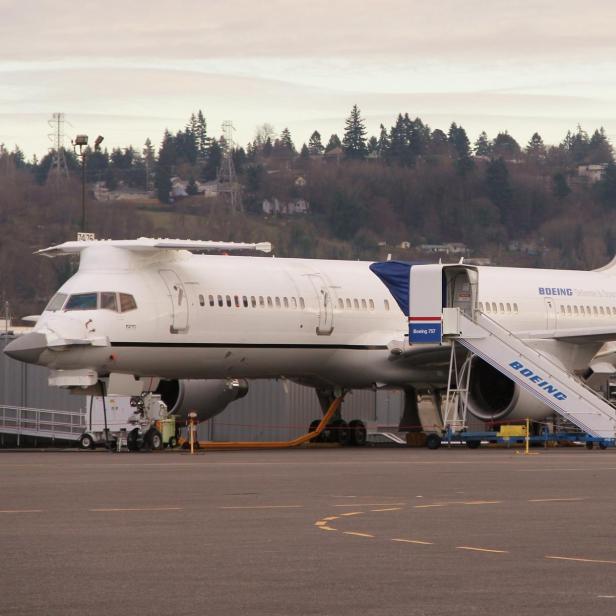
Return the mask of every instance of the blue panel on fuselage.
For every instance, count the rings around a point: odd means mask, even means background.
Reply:
[[[369,266],[371,271],[384,283],[391,293],[405,316],[409,316],[409,294],[410,272],[412,265],[426,264],[419,262],[406,262],[394,260],[390,261],[373,263]]]

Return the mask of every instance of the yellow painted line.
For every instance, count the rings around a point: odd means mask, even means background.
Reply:
[[[325,517],[322,519],[328,521],[332,521],[340,518],[339,517],[339,516],[331,516],[327,517]]]
[[[303,505],[263,505],[259,506],[223,506],[218,508],[225,510],[241,510],[245,509],[249,510],[254,509],[282,509],[299,508],[303,508]]]
[[[345,531],[344,534],[362,537],[370,538],[374,538],[374,535],[369,534],[365,533],[349,531]]]
[[[39,513],[44,511],[45,510],[35,509],[25,509],[23,510],[0,510],[0,513],[8,514],[17,513]]]
[[[391,508],[373,509],[370,511],[375,512],[381,512],[394,511],[401,510],[401,507],[395,507]]]
[[[334,505],[337,507],[356,507],[360,506],[364,507],[377,506],[395,506],[406,505],[402,502],[396,502],[394,503],[363,503],[341,504]]]
[[[566,561],[583,562],[588,563],[611,564],[616,564],[616,561],[610,560],[602,560],[579,558],[570,557],[552,556],[545,556],[546,559],[562,560]]]
[[[495,504],[499,504],[503,502],[501,501],[466,501],[468,502],[464,502],[461,504],[468,505],[480,505]]]
[[[468,546],[456,546],[456,549],[460,549],[465,550],[482,552],[493,553],[509,553],[508,551],[502,550],[490,549],[484,548],[480,548]]]
[[[342,513],[341,516],[353,516],[362,514],[365,512],[361,512],[362,511],[358,512],[352,512]]]
[[[572,502],[586,500],[582,498],[544,498],[542,499],[528,499],[528,502],[538,503],[543,502]]]
[[[332,531],[336,531],[337,529],[327,526],[319,526],[320,530]]]
[[[323,520],[322,520],[315,522],[315,526],[327,526],[327,522]]]
[[[133,512],[156,511],[180,511],[184,509],[177,507],[153,507],[151,508],[100,508],[90,509],[87,511],[94,512]]]
[[[442,503],[438,504],[420,505],[413,506],[415,507],[413,508],[431,508],[442,507],[447,506],[447,503]]]
[[[431,542],[416,540],[411,540],[399,538],[394,538],[390,541],[398,542],[414,544],[425,545],[435,545],[433,544],[435,543]]]

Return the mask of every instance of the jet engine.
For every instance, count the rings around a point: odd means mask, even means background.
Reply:
[[[199,421],[207,420],[222,412],[232,402],[245,396],[248,391],[248,383],[243,379],[197,380],[161,380],[155,393],[159,394],[171,413],[184,420],[187,416],[188,412],[193,411],[197,412]]]
[[[549,407],[479,357],[474,357],[472,361],[468,401],[468,409],[471,414],[483,421],[501,421],[506,419],[517,420],[527,418],[538,420],[543,419],[553,412]]]

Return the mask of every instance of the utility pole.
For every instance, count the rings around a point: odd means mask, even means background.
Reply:
[[[243,211],[241,192],[241,187],[238,181],[232,155],[234,145],[233,132],[235,129],[231,121],[225,121],[222,125],[223,132],[226,144],[226,150],[223,154],[223,159],[218,174],[218,192],[227,196],[230,208],[232,214]]]
[[[47,123],[53,131],[47,135],[53,144],[51,149],[52,158],[52,164],[49,169],[48,176],[54,175],[57,184],[62,179],[68,179],[68,168],[65,155],[64,146],[65,135],[64,135],[65,113],[52,113],[52,117]]]
[[[87,156],[89,152],[88,145],[88,135],[81,134],[76,136],[72,144],[76,154],[81,158],[82,181],[81,192],[82,218],[81,219],[81,233],[83,234],[87,233],[86,230],[86,172]],[[104,138],[99,135],[95,141],[95,151],[100,151],[100,145]],[[77,152],[77,148],[79,148],[79,152]]]

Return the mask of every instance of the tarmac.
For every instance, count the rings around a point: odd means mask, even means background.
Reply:
[[[101,451],[0,451],[0,613],[4,615],[162,614],[203,615],[347,615],[560,614],[616,613],[616,452],[575,448],[539,450],[528,456],[509,450],[483,449],[363,449],[202,452],[193,456],[184,452],[117,454]]]

